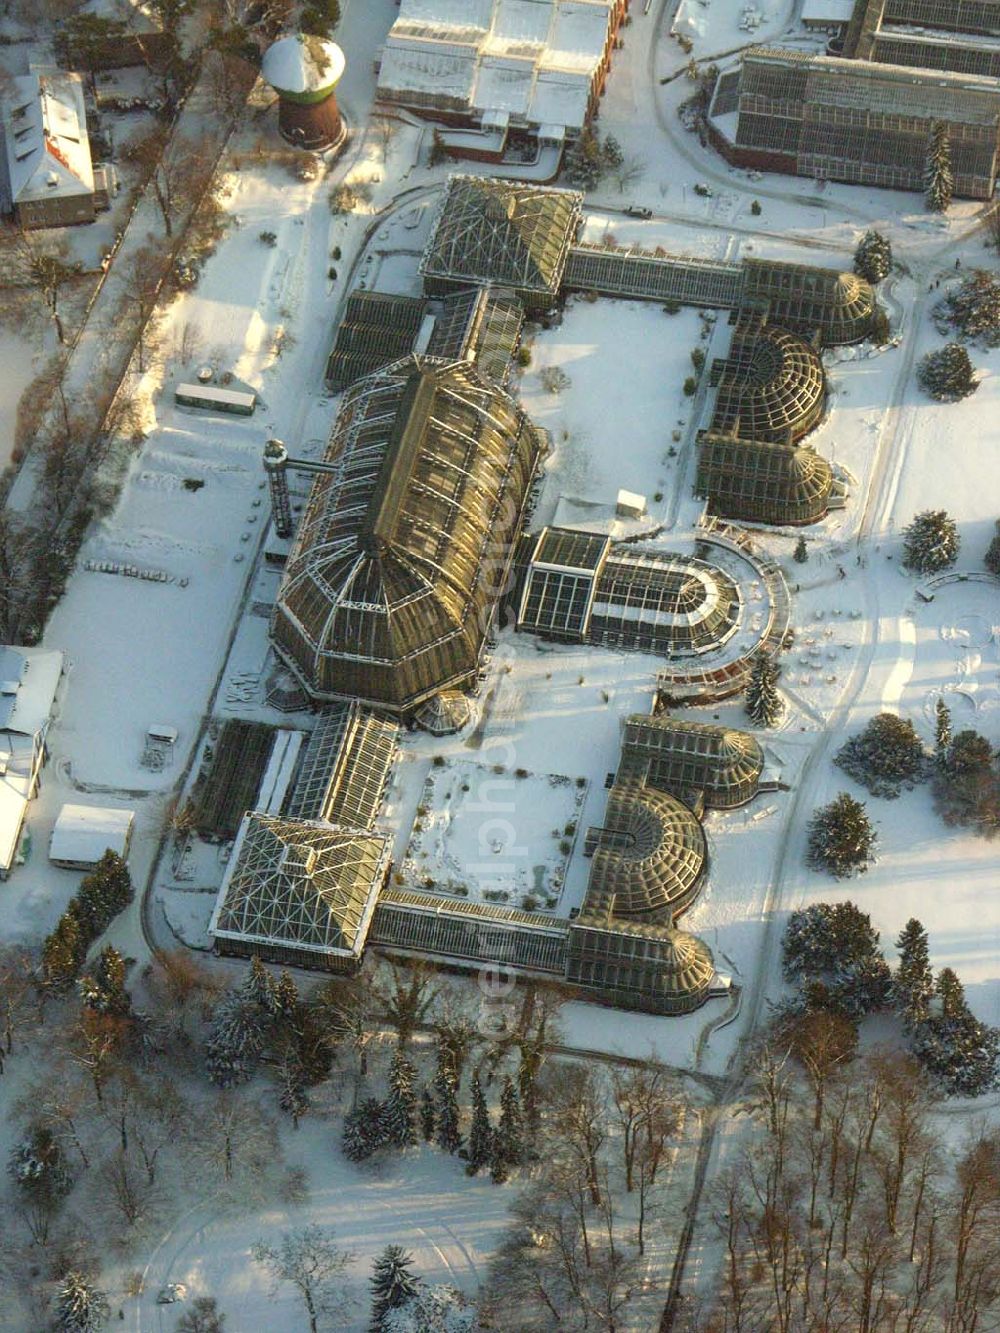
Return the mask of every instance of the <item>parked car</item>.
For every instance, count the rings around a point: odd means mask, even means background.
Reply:
[[[694,184],[694,193],[700,196],[708,198],[713,196],[713,190],[709,185],[702,182]]]
[[[625,216],[647,220],[651,219],[653,215],[652,210],[646,207],[635,204],[631,204],[624,209]]]

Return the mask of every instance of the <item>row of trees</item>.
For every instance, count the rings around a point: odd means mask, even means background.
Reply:
[[[902,1020],[913,1052],[938,1090],[950,1095],[976,1096],[1000,1084],[1000,1032],[976,1019],[966,1001],[963,988],[953,969],[945,968],[935,977],[930,965],[928,935],[919,921],[911,918],[895,943],[899,959],[895,973],[888,966],[869,916],[849,902],[834,904],[820,903],[792,914],[783,941],[783,966],[785,978],[797,987],[796,997],[787,1010],[794,1025],[803,1015],[828,1014],[850,1026],[856,1041],[856,1024],[866,1016],[884,1009],[894,1010]]]
[[[970,728],[953,733],[951,713],[944,698],[939,698],[935,706],[935,737],[933,754],[928,754],[911,721],[894,714],[878,714],[839,750],[834,762],[875,796],[896,798],[904,786],[910,787],[930,777],[936,806],[947,823],[965,826],[988,838],[1000,831],[1000,758],[987,738]],[[844,794],[814,818],[816,840],[809,853],[814,863],[839,875],[866,869],[876,844],[862,805]],[[867,826],[867,834],[851,841],[851,833]]]
[[[833,1015],[811,1015],[771,1032],[750,1060],[751,1080],[742,1109],[751,1120],[751,1137],[722,1172],[712,1192],[714,1228],[722,1248],[717,1280],[703,1304],[689,1306],[682,1333],[798,1333],[802,1330],[848,1329],[852,1332],[968,1333],[993,1326],[1000,1311],[1000,1134],[975,1128],[954,1157],[943,1147],[926,1078],[912,1057],[875,1048],[859,1059],[851,1035]]]
[[[52,991],[66,991],[79,976],[90,947],[114,919],[133,900],[133,889],[126,863],[109,848],[91,873],[85,876],[54,929],[43,943],[41,965],[43,984]]]
[[[657,1288],[657,1273],[647,1267],[645,1258],[652,1225],[663,1220],[662,1199],[658,1189],[671,1148],[685,1122],[686,1108],[678,1088],[664,1068],[652,1062],[647,1066],[615,1070],[608,1081],[602,1069],[569,1063],[550,1068],[544,1080],[542,1102],[544,1110],[537,1165],[529,1183],[511,1205],[512,1221],[495,1255],[480,1304],[491,1325],[531,1333],[556,1327],[612,1330],[636,1323],[636,1298]]]

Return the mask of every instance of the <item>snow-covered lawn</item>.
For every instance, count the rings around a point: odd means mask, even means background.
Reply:
[[[442,766],[432,766],[425,782],[413,832],[401,870],[409,887],[520,906],[528,896],[542,906],[555,907],[564,880],[566,866],[579,830],[579,817],[586,795],[586,778],[561,775],[446,760]]]
[[[523,375],[517,392],[530,417],[549,432],[554,450],[545,463],[544,483],[534,517],[535,526],[552,521],[560,496],[613,505],[620,487],[646,496],[652,515],[663,515],[667,493],[677,485],[677,459],[668,453],[679,448],[681,433],[690,416],[690,400],[683,393],[684,380],[693,373],[691,351],[706,347],[704,318],[689,307],[669,316],[659,304],[574,297],[568,301],[562,323],[555,329],[539,332],[533,341],[531,368]],[[570,382],[556,394],[546,390],[541,377],[554,366],[562,370]]]
[[[285,1284],[271,1300],[267,1273],[252,1260],[251,1249],[259,1239],[273,1245],[283,1231],[314,1224],[332,1232],[338,1246],[354,1256],[345,1276],[356,1302],[353,1308],[325,1326],[340,1333],[361,1333],[368,1327],[370,1294],[367,1285],[373,1259],[388,1243],[399,1244],[413,1255],[413,1271],[430,1283],[451,1283],[473,1296],[504,1225],[513,1186],[495,1188],[486,1177],[467,1178],[461,1161],[428,1147],[411,1150],[405,1157],[389,1157],[381,1164],[356,1167],[343,1158],[337,1144],[338,1125],[325,1118],[304,1119],[298,1133],[284,1133],[289,1166],[304,1168],[310,1183],[309,1199],[301,1205],[274,1204],[263,1209],[214,1210],[210,1203],[184,1216],[167,1232],[148,1256],[144,1294],[133,1315],[135,1333],[169,1333],[185,1305],[157,1306],[156,1295],[168,1281],[186,1285],[189,1300],[200,1293],[214,1296],[233,1330],[290,1333],[303,1327],[303,1311],[292,1288]]]

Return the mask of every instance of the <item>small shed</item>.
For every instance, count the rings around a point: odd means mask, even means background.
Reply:
[[[64,804],[54,826],[49,846],[49,860],[64,868],[87,870],[95,867],[107,850],[111,850],[123,859],[127,858],[133,829],[134,813],[130,810],[119,808]]]
[[[623,489],[618,490],[616,505],[616,513],[618,517],[635,518],[642,518],[646,512],[646,496]]]

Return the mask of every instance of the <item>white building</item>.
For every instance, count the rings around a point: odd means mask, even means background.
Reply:
[[[62,808],[54,826],[50,841],[49,858],[53,863],[65,868],[85,870],[93,869],[109,849],[123,859],[127,858],[135,816],[131,810],[121,808],[95,807],[66,803]]]
[[[625,0],[403,0],[381,56],[377,96],[447,124],[481,130],[482,144],[469,143],[467,156],[491,158],[501,155],[508,130],[525,129],[545,142],[560,143],[575,136],[591,117],[604,86],[611,50],[625,7]]]
[[[29,800],[37,793],[40,772],[46,755],[45,740],[63,667],[63,654],[57,651],[0,646],[0,878],[6,879],[14,862]]]
[[[27,75],[12,78],[0,115],[2,146],[0,153],[0,213],[12,215],[22,227],[48,227],[93,221],[96,209],[108,207],[109,168],[92,166],[81,75],[38,65]]]

